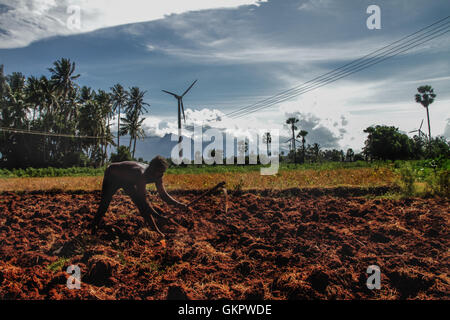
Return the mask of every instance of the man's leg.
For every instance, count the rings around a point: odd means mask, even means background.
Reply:
[[[143,217],[147,225],[153,226],[154,230],[159,233],[162,237],[166,236],[160,231],[154,218],[154,216],[160,216],[151,205],[147,202],[146,197],[146,193],[138,192],[135,187],[129,187],[125,189],[125,190],[137,207],[140,213]]]
[[[113,196],[118,189],[117,187],[112,184],[109,180],[105,178],[103,182],[101,199],[99,207],[95,216],[94,219],[92,226],[92,233],[95,234],[101,220],[105,214],[108,209],[108,208]]]

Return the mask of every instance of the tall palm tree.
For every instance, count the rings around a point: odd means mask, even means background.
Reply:
[[[7,95],[7,100],[10,107],[11,116],[13,121],[12,123],[14,128],[22,128],[26,127],[27,120],[28,106],[26,102],[25,83],[25,77],[22,73],[14,72],[11,75],[7,76],[7,79],[10,89]]]
[[[126,117],[121,119],[122,120],[120,132],[121,135],[129,134],[130,136],[129,150],[131,150],[131,145],[133,141],[132,157],[135,158],[136,143],[136,139],[145,139],[145,132],[142,127],[142,123],[146,119],[144,118],[139,119],[139,116],[135,113],[126,113]]]
[[[292,134],[292,140],[291,147],[294,154],[294,162],[296,163],[296,148],[295,141],[296,143],[295,136],[295,130],[299,129],[296,126],[296,125],[299,121],[297,118],[293,117],[286,119],[286,124],[290,125],[291,126]]]
[[[317,162],[319,161],[320,145],[318,143],[314,143],[313,146],[313,152],[315,156],[315,161]]]
[[[129,130],[124,132],[124,129],[121,129],[121,133],[127,134],[127,132],[130,136],[129,150],[131,150],[131,144],[134,139],[134,147],[136,144],[136,139],[139,138],[138,133],[138,128],[140,128],[143,120],[138,117],[148,111],[146,106],[150,106],[149,104],[144,102],[144,97],[147,91],[142,91],[137,87],[132,87],[129,91],[127,105],[126,114],[126,118],[120,119],[126,121],[126,125],[121,127]],[[133,151],[133,158],[134,156],[134,150]]]
[[[75,62],[71,62],[70,59],[63,58],[58,60],[53,63],[53,68],[47,69],[52,73],[51,79],[54,83],[56,88],[57,88],[58,92],[62,96],[64,100],[67,98],[68,92],[74,88],[74,80],[80,77],[80,74],[74,74],[75,70]]]
[[[146,106],[150,106],[149,104],[144,102],[144,97],[146,93],[146,91],[142,91],[137,87],[132,87],[130,90],[128,97],[127,106],[127,112],[131,112],[136,114],[139,116],[147,112],[147,110]]]
[[[60,101],[59,106],[59,112],[53,116],[59,124],[58,127],[57,132],[66,131],[69,117],[73,114],[73,106],[68,100],[69,94],[75,90],[74,80],[80,77],[80,74],[75,74],[75,62],[71,62],[70,59],[62,58],[53,63],[53,67],[48,69],[51,74],[51,81],[55,89],[57,94]]]
[[[102,134],[105,138],[103,141],[103,148],[104,148],[103,152],[102,165],[106,158],[108,143],[111,139],[110,124],[110,120],[113,114],[112,108],[112,103],[111,94],[110,94],[103,90],[98,90],[96,97],[95,95],[95,100],[99,107],[101,112]]]
[[[271,155],[269,149],[269,144],[271,144],[272,140],[272,138],[270,132],[266,132],[265,134],[264,132],[263,138],[263,142],[267,143],[266,144],[267,154],[269,156]]]
[[[51,114],[58,111],[59,105],[57,97],[53,83],[46,77],[43,75],[40,79],[40,91],[41,97],[40,108],[40,112],[44,111],[48,115],[53,115]]]
[[[32,122],[36,121],[35,120],[36,114],[37,109],[38,109],[41,102],[41,89],[40,80],[34,76],[30,76],[27,80],[27,85],[25,91],[26,97],[26,101],[30,106],[33,112],[32,118]]]
[[[120,128],[121,110],[127,103],[128,96],[128,92],[124,89],[122,85],[118,84],[111,88],[112,92],[113,110],[115,113],[116,111],[118,115],[117,146],[117,153],[120,146]]]
[[[417,89],[419,93],[415,95],[415,99],[417,103],[420,103],[425,109],[426,107],[428,124],[429,134],[429,139],[430,149],[431,147],[431,132],[429,114],[429,105],[433,103],[436,97],[436,93],[435,95],[434,90],[431,86],[428,85],[424,85],[426,86],[422,86]]]
[[[306,162],[305,161],[305,141],[306,143],[305,137],[307,136],[308,132],[304,130],[301,130],[297,136],[297,138],[303,137],[302,138],[302,163]]]
[[[96,92],[89,87],[85,86],[83,86],[80,91],[79,100],[80,103],[84,104],[88,102],[93,100],[96,94]]]

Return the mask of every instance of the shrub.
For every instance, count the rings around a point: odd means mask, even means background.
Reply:
[[[118,162],[129,161],[133,160],[132,156],[129,150],[126,146],[119,146],[117,154],[112,152],[110,159],[111,162]]]
[[[414,194],[415,192],[415,185],[414,187],[415,179],[415,173],[413,169],[409,163],[406,163],[400,170],[400,187],[405,195],[410,196]]]
[[[435,170],[432,175],[428,176],[427,183],[433,195],[437,195],[445,197],[450,197],[450,170],[443,169],[439,170]]]

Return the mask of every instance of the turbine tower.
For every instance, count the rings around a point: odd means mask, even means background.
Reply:
[[[165,90],[161,90],[164,92],[173,96],[177,99],[178,105],[178,124],[179,144],[179,149],[180,149],[179,153],[180,157],[182,157],[182,153],[181,144],[182,140],[181,129],[181,111],[183,115],[184,122],[186,122],[183,101],[183,97],[188,93],[198,80],[195,80],[191,85],[181,96],[171,92]]]
[[[418,132],[419,139],[420,138],[422,137],[422,135],[426,137],[427,139],[427,136],[421,129],[423,125],[424,120],[422,120],[421,124],[418,130],[415,130],[408,133],[413,133]]]

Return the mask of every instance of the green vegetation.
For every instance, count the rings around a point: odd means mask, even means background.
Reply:
[[[69,260],[68,258],[59,258],[59,259],[46,267],[46,269],[53,272],[57,272],[61,271],[64,266]]]
[[[394,169],[399,175],[398,184],[404,196],[439,196],[450,197],[450,159],[438,158],[433,160],[411,161],[396,161],[393,163]]]
[[[63,58],[54,62],[52,67],[48,69],[50,77],[43,75],[39,77],[31,76],[27,77],[18,71],[6,76],[3,71],[3,65],[0,65],[0,168],[43,168],[51,166],[59,168],[78,167],[101,167],[107,163],[107,147],[113,145],[119,147],[119,136],[116,143],[110,129],[112,119],[116,113],[118,120],[117,126],[120,134],[131,136],[128,147],[134,157],[136,140],[144,137],[142,114],[147,111],[145,107],[144,96],[146,92],[134,86],[128,92],[118,83],[108,92],[100,89],[96,91],[86,86],[81,87],[76,83],[80,75],[75,73],[75,63],[69,59]]]
[[[11,178],[34,177],[66,177],[95,176],[99,176],[103,175],[104,171],[104,167],[100,168],[79,167],[67,168],[51,168],[37,168],[15,169],[10,170],[6,169],[0,169],[0,178]]]
[[[9,169],[0,169],[0,178],[42,177],[67,177],[72,176],[76,177],[87,176],[102,176],[106,166],[99,168],[80,167],[64,168],[43,168]],[[167,172],[169,174],[193,174],[216,173],[241,173],[258,171],[264,166],[260,165],[196,165],[176,166],[172,165]],[[319,170],[326,170],[352,168],[368,168],[372,167],[376,168],[388,165],[387,163],[381,162],[370,162],[359,161],[355,162],[334,162],[312,163],[298,164],[284,163],[280,164],[280,171],[301,170],[308,170],[312,169]],[[129,160],[126,155],[126,159],[120,161]]]
[[[298,164],[288,163],[280,163],[280,171],[305,170],[329,170],[340,169],[363,168],[377,168],[388,167],[398,172],[407,165],[422,179],[440,169],[450,170],[450,159],[437,158],[433,160],[407,160],[385,161],[378,161],[368,162],[364,161],[346,162],[327,162]],[[0,169],[0,177],[5,178],[32,177],[41,177],[94,176],[102,176],[106,166],[99,168],[80,167],[64,168],[47,168],[7,169]],[[172,165],[167,172],[169,174],[193,174],[216,173],[241,173],[258,171],[265,166],[259,165],[192,165],[178,166]]]

